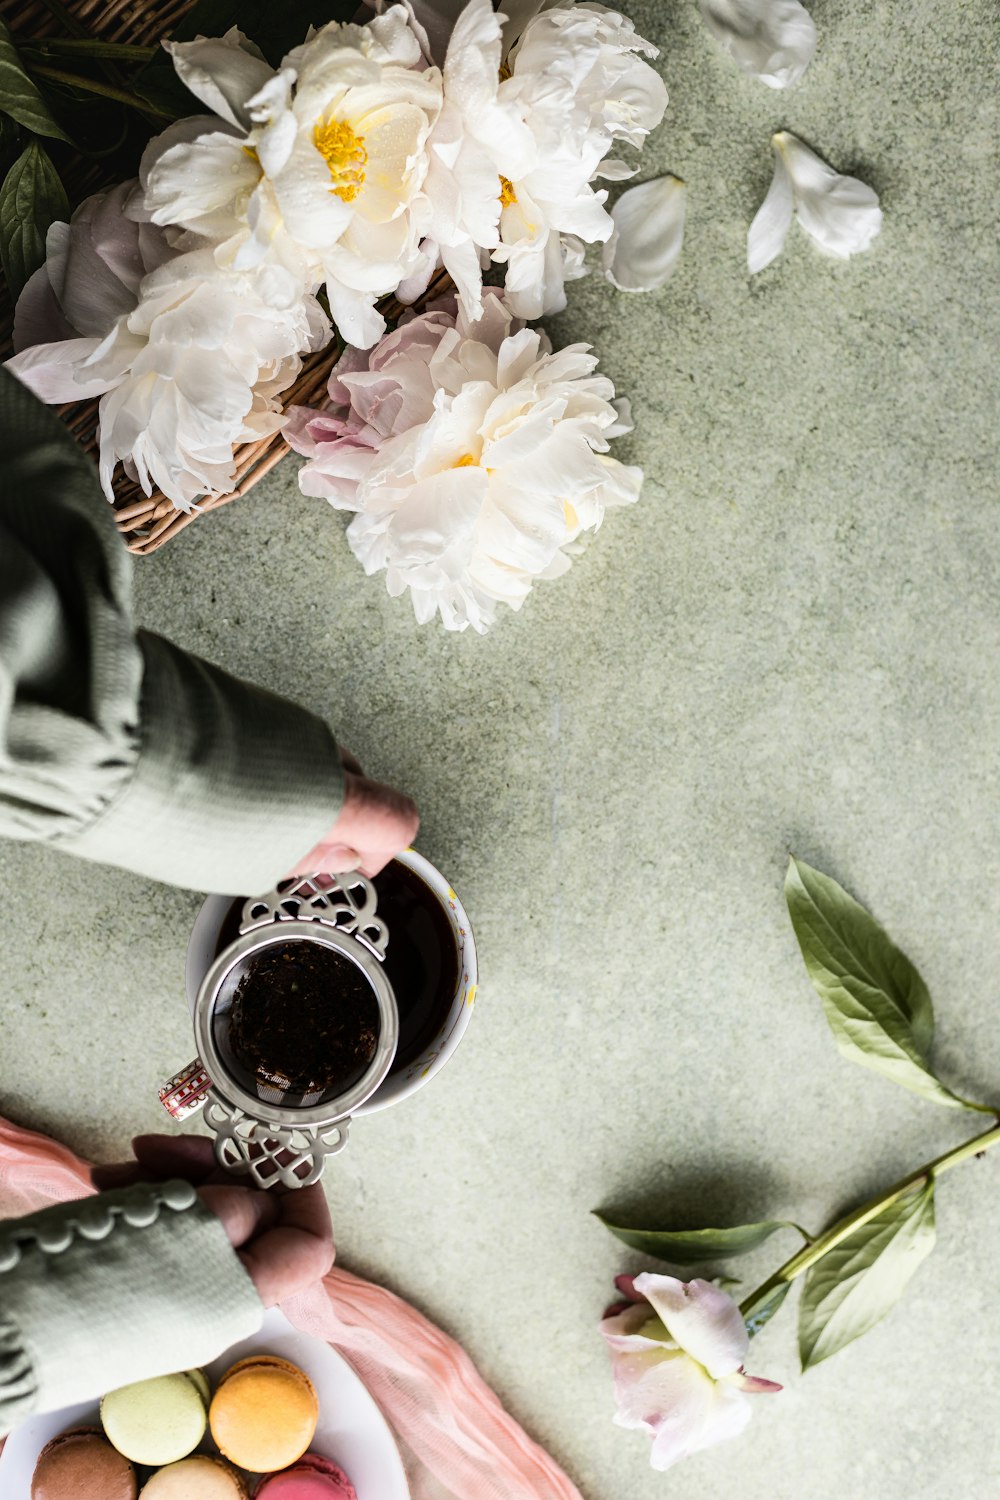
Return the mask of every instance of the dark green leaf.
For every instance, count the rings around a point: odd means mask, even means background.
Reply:
[[[876,1071],[923,1097],[951,1107],[967,1107],[931,1073],[927,1057],[933,1034],[933,1012],[929,993],[918,972],[866,910],[850,897],[835,880],[792,858],[786,875],[785,892],[792,923],[811,981],[823,1003],[825,1013],[839,1050],[853,1061]]]
[[[66,141],[68,137],[54,119],[47,103],[33,80],[28,76],[5,23],[0,20],[0,109],[26,129],[36,134]]]
[[[288,52],[303,42],[310,25],[319,28],[331,21],[350,22],[357,13],[356,0],[301,0],[295,5],[276,4],[273,0],[198,0],[171,34],[171,40],[186,41],[201,35],[218,37],[234,26],[255,42],[271,65],[277,67]],[[163,51],[135,75],[133,85],[137,93],[158,109],[167,110],[180,118],[204,109],[179,81],[168,53]]]
[[[0,112],[0,178],[5,175],[19,153],[20,135],[19,129],[15,122]]]
[[[38,142],[32,141],[11,168],[0,187],[0,258],[13,300],[17,298],[25,282],[44,261],[46,232],[52,221],[69,219],[69,205],[64,188],[47,154]]]
[[[771,1220],[726,1228],[711,1228],[683,1231],[656,1231],[626,1228],[613,1224],[598,1212],[597,1217],[618,1238],[633,1249],[675,1265],[696,1266],[748,1253],[759,1246],[780,1229],[794,1226],[785,1221]]]
[[[923,1188],[892,1204],[826,1254],[806,1275],[799,1315],[799,1343],[802,1366],[804,1370],[826,1359],[871,1329],[895,1305],[916,1270],[935,1245],[933,1182],[931,1178]]]
[[[758,1333],[780,1308],[788,1294],[792,1283],[783,1281],[747,1304],[743,1304],[741,1308],[748,1334],[752,1337]]]

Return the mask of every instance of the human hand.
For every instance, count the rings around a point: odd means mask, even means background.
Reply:
[[[135,1161],[92,1168],[91,1177],[98,1191],[179,1177],[194,1184],[204,1205],[219,1218],[230,1242],[250,1276],[265,1307],[271,1307],[320,1280],[333,1265],[334,1249],[329,1209],[320,1184],[281,1193],[243,1187],[217,1166],[211,1141],[204,1137],[145,1135],[132,1140]]]
[[[419,827],[419,816],[412,800],[393,788],[367,778],[358,762],[349,752],[341,750],[344,769],[344,796],[341,809],[331,828],[313,849],[288,872],[289,876],[344,872],[355,869],[370,877],[379,873],[393,856],[412,844]]]

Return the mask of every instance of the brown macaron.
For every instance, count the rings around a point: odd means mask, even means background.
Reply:
[[[210,1432],[221,1453],[237,1466],[259,1474],[281,1469],[295,1462],[310,1446],[318,1422],[319,1407],[315,1389],[306,1374],[291,1362],[263,1353],[238,1362],[220,1378],[209,1412]]]
[[[97,1428],[75,1428],[61,1433],[44,1446],[37,1459],[31,1483],[31,1500],[136,1500],[137,1490],[136,1472],[131,1462],[116,1450]]]

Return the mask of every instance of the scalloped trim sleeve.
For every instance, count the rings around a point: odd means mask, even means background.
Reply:
[[[75,1202],[56,1205],[24,1218],[0,1223],[0,1435],[34,1412],[49,1410],[96,1398],[108,1390],[143,1379],[205,1364],[260,1327],[264,1310],[250,1278],[229,1243],[220,1221],[206,1209],[189,1183],[180,1181],[117,1190]]]

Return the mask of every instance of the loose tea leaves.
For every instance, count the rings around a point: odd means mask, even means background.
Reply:
[[[379,1007],[372,988],[356,965],[334,950],[318,942],[298,940],[270,946],[251,959],[236,991],[230,1018],[229,1041],[238,1060],[254,1074],[283,1079],[282,1087],[291,1092],[307,1094],[319,1089],[346,1088],[364,1073],[374,1056],[380,1029]]]

